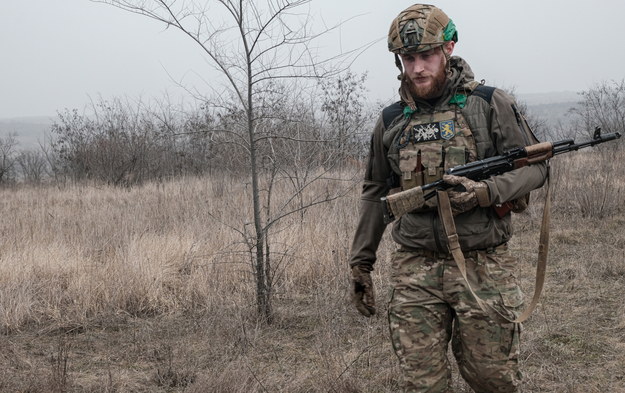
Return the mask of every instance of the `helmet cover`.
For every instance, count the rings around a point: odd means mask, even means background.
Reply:
[[[396,54],[404,54],[414,52],[422,52],[442,45],[446,42],[452,40],[457,42],[457,33],[454,22],[440,9],[432,5],[424,4],[415,4],[400,13],[393,21],[390,27],[388,37],[388,47],[390,51]]]

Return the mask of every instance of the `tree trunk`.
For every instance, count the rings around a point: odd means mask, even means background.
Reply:
[[[254,220],[256,251],[255,255],[256,295],[258,315],[268,323],[272,322],[269,277],[270,272],[266,258],[265,249],[267,239],[262,220],[262,212],[260,200],[260,193],[257,150],[255,135],[255,130],[256,124],[254,120],[254,111],[251,79],[249,82],[247,100],[248,104],[247,117],[247,122],[250,152],[250,170],[252,185],[253,211]],[[251,78],[251,68],[247,73]],[[251,66],[248,61],[248,68]]]

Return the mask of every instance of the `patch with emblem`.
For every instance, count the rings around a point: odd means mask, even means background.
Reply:
[[[411,134],[411,139],[413,143],[417,143],[433,141],[442,139],[449,140],[455,136],[455,128],[453,120],[448,120],[444,121],[424,124],[420,124],[413,126]]]
[[[442,139],[449,140],[455,136],[455,132],[454,121],[452,120],[446,120],[448,121],[444,121],[440,122],[440,135]]]
[[[440,123],[436,122],[437,123],[420,124],[413,126],[412,132],[413,142],[416,143],[432,141],[441,139],[440,134]]]

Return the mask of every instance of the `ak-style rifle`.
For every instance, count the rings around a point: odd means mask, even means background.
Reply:
[[[475,181],[479,181],[525,166],[545,161],[557,155],[574,151],[593,146],[620,138],[621,134],[617,132],[605,134],[601,134],[601,129],[597,127],[591,140],[585,142],[577,143],[572,139],[568,139],[555,142],[542,142],[537,144],[512,149],[501,155],[495,156],[461,165],[448,169],[445,173],[451,175],[466,177]],[[441,179],[435,182],[403,191],[381,198],[385,223],[389,223],[404,214],[421,207],[428,200],[435,196],[437,190],[443,190],[453,187]]]

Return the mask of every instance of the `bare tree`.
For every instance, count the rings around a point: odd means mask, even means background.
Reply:
[[[18,143],[16,138],[16,134],[10,134],[5,137],[0,137],[0,184],[5,184],[14,180],[15,176],[15,167],[16,163],[15,159],[16,153],[16,147]]]
[[[36,150],[23,150],[16,156],[16,162],[19,169],[22,181],[32,184],[38,184],[43,181],[48,168],[48,164],[43,152]]]
[[[584,171],[571,170],[574,165],[561,164],[557,159],[552,165],[552,180],[562,183],[555,189],[571,198],[576,204],[562,204],[574,206],[584,216],[601,218],[618,212],[621,207],[622,184],[619,180],[623,178],[625,168],[622,151],[623,145],[623,137],[619,140],[594,147],[592,152],[586,151],[573,154],[561,160],[584,162],[583,169],[596,168],[591,177]],[[591,139],[597,126],[604,132],[625,132],[625,81],[604,82],[580,93],[581,101],[574,107],[569,110],[569,122],[565,125],[557,125],[556,130],[559,139],[572,138],[579,141]],[[560,182],[560,179],[568,179],[568,182]]]
[[[218,72],[224,77],[221,87],[213,83],[211,87],[215,99],[206,100],[222,110],[222,124],[227,123],[229,127],[221,131],[230,135],[233,148],[240,149],[246,153],[253,208],[253,233],[249,233],[246,224],[238,228],[254,256],[253,263],[258,313],[271,322],[272,311],[271,307],[272,271],[269,249],[269,229],[280,219],[303,208],[291,208],[288,203],[275,208],[271,208],[271,185],[279,171],[275,164],[277,155],[272,153],[276,139],[296,139],[292,136],[279,135],[277,131],[297,122],[294,118],[277,118],[274,110],[280,101],[280,95],[290,91],[293,98],[303,87],[295,82],[323,77],[332,73],[330,64],[337,64],[337,58],[320,61],[313,43],[319,36],[312,33],[309,14],[299,11],[311,0],[267,0],[263,2],[248,0],[216,0],[212,1],[174,0],[93,0],[153,19],[178,30],[197,44],[198,49],[204,53]],[[310,205],[338,197],[330,194],[311,200]],[[310,184],[299,185],[295,193],[300,192]]]
[[[574,107],[570,108],[567,114],[567,124],[559,124],[554,128],[555,139],[571,138],[576,139],[584,139],[592,137],[596,127],[600,127],[604,133],[617,132],[623,133],[625,129],[625,80],[608,82],[604,81],[585,91],[579,92],[580,100]],[[604,150],[617,148],[623,144],[622,139],[614,143],[598,146],[597,148]]]
[[[334,78],[328,78],[322,82],[323,99],[322,110],[327,119],[328,136],[333,139],[335,149],[341,156],[339,160],[342,166],[347,161],[353,159],[360,159],[368,150],[366,144],[371,131],[367,126],[372,119],[369,114],[374,112],[367,111],[364,104],[366,74],[356,75],[349,71]]]
[[[619,81],[603,82],[588,90],[580,93],[583,100],[580,108],[577,108],[574,112],[581,121],[583,127],[588,131],[592,133],[597,126],[601,127],[604,132],[623,132],[625,129],[625,80]]]

